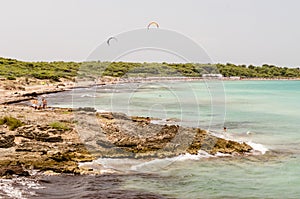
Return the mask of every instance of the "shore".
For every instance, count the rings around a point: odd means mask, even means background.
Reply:
[[[66,81],[54,84],[38,82],[38,85],[30,85],[21,90],[16,83],[14,90],[1,90],[3,98],[1,99],[0,112],[0,118],[2,122],[0,126],[0,176],[9,177],[13,175],[26,176],[31,175],[32,171],[36,170],[45,174],[65,173],[80,174],[102,174],[101,165],[98,165],[98,169],[79,167],[79,163],[84,162],[89,162],[101,157],[116,158],[123,158],[125,157],[150,159],[172,157],[188,153],[197,155],[199,149],[213,155],[218,153],[234,155],[246,155],[251,154],[252,149],[249,145],[219,138],[202,129],[182,127],[175,124],[165,125],[155,124],[151,123],[151,118],[147,118],[135,116],[130,116],[120,113],[99,113],[90,108],[77,109],[59,108],[49,108],[40,110],[36,110],[29,106],[12,104],[15,102],[27,100],[42,94],[62,91],[74,88],[74,83]],[[101,83],[117,83],[120,81],[110,81]]]
[[[1,94],[0,104],[10,104],[29,100],[39,95],[54,93],[69,90],[80,87],[99,86],[109,84],[129,83],[144,82],[172,81],[207,81],[211,80],[224,81],[276,81],[274,80],[283,81],[290,80],[299,81],[300,78],[232,78],[228,77],[218,78],[186,77],[157,77],[135,78],[121,78],[107,77],[103,77],[97,81],[87,82],[83,81],[78,83],[71,81],[67,79],[63,79],[59,82],[52,82],[48,80],[39,80],[37,79],[25,80],[25,78],[19,78],[16,80],[0,80],[0,96]]]

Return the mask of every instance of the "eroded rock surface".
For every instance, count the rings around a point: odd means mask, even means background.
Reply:
[[[193,128],[182,127],[174,124],[170,125],[151,124],[151,118],[137,117],[131,117],[121,113],[96,113],[88,109],[84,109],[73,111],[70,109],[59,109],[35,110],[30,107],[13,105],[11,106],[1,106],[0,117],[9,116],[16,118],[22,122],[22,126],[10,131],[7,125],[0,125],[0,163],[2,170],[0,170],[0,176],[22,175],[26,175],[25,170],[36,169],[43,171],[48,171],[62,173],[74,173],[78,174],[82,172],[78,166],[79,162],[91,161],[99,157],[105,157],[160,158],[171,157],[186,153],[197,154],[200,149],[210,154],[222,153],[229,154],[243,154],[251,151],[252,149],[249,145],[219,138],[204,130]]]
[[[137,158],[146,157],[159,157],[159,158],[176,156],[182,154],[188,153],[193,154],[197,154],[200,149],[210,154],[222,153],[229,154],[237,153],[242,154],[249,152],[253,149],[245,143],[240,143],[233,141],[223,139],[212,135],[206,131],[196,128],[189,128],[176,125],[166,125],[152,124],[150,118],[136,117],[128,117],[127,115],[118,113],[98,113],[95,115],[86,116],[78,115],[79,121],[84,118],[88,121],[85,125],[80,125],[82,128],[78,131],[83,141],[88,147],[92,151],[100,157],[133,157]],[[90,132],[90,136],[85,133],[86,132]]]
[[[77,133],[74,128],[73,115],[71,111],[67,109],[43,110],[44,111],[35,110],[30,107],[18,106],[6,106],[5,109],[2,105],[2,110],[0,113],[0,117],[9,116],[16,118],[22,121],[25,124],[13,130],[9,130],[9,127],[5,125],[0,125],[0,163],[1,167],[0,172],[0,176],[4,176],[9,177],[13,175],[26,175],[26,170],[37,169],[41,171],[50,171],[60,173],[81,173],[80,169],[78,166],[78,162],[90,161],[94,159],[86,149],[79,138]],[[62,127],[50,125],[54,122],[59,123]],[[62,128],[66,126],[69,128]]]

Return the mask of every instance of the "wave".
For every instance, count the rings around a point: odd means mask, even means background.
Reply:
[[[5,179],[0,179],[0,198],[4,197],[5,198],[23,199],[30,198],[36,195],[34,191],[35,190],[44,188],[38,182],[38,180],[28,178],[24,177],[17,177],[19,178]]]
[[[259,153],[264,154],[268,151],[269,151],[269,149],[263,145],[262,144],[254,143],[251,141],[247,142],[245,142],[253,148],[253,152],[254,156],[256,154],[260,155],[261,154]]]
[[[141,172],[139,171],[146,172],[155,172],[167,167],[174,163],[184,162],[189,160],[194,161],[198,161],[202,159],[208,158],[229,157],[233,157],[235,154],[229,154],[219,153],[219,152],[213,155],[206,152],[207,151],[199,150],[197,155],[193,155],[188,153],[173,157],[169,158],[145,159],[123,158],[100,158],[95,160],[91,163],[81,163],[81,166],[87,166],[95,169],[95,165],[101,165],[102,167],[100,173],[104,173],[109,172],[109,173],[120,172]],[[268,149],[263,145],[251,142],[247,142],[253,149],[253,155],[265,154]]]
[[[232,135],[228,133],[222,132],[224,133],[220,133],[215,131],[210,131],[211,134],[217,137],[222,138],[228,140],[236,141],[237,142],[242,143],[244,142],[253,148],[252,154],[255,155],[262,155],[266,153],[266,152],[270,150],[265,146],[261,144],[252,142],[251,137],[254,133],[249,131],[246,132],[245,135],[237,135],[239,134]]]
[[[97,96],[89,94],[88,94],[84,94],[80,96],[82,97],[86,97],[95,98]]]
[[[104,172],[121,172],[140,171],[144,172],[149,171],[157,171],[170,165],[176,162],[181,162],[189,160],[194,161],[200,160],[204,158],[232,157],[236,156],[238,154],[231,154],[217,153],[213,155],[208,153],[203,150],[199,150],[197,155],[193,155],[188,153],[173,157],[169,158],[144,159],[126,158],[100,158],[92,162],[92,164],[97,164],[103,166],[101,173]],[[253,155],[264,155],[269,149],[265,146],[261,144],[253,142],[250,140],[246,140],[250,137],[239,137],[235,134],[234,136],[224,132],[225,133],[211,132],[214,136],[222,138],[228,140],[232,140],[241,143],[246,143],[254,149],[248,154]]]

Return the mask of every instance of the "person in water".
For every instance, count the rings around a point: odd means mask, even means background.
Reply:
[[[223,129],[225,133],[227,131],[227,129],[224,125],[224,128]]]

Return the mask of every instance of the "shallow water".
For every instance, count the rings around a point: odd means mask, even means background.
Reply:
[[[40,183],[45,189],[36,189],[37,197],[62,197],[67,195],[80,197],[90,194],[96,198],[103,194],[111,197],[126,196],[121,194],[133,194],[131,198],[138,198],[137,194],[157,194],[152,197],[181,198],[300,198],[300,163],[300,102],[300,81],[225,81],[224,85],[225,101],[223,100],[220,84],[207,84],[203,82],[184,82],[141,84],[123,85],[83,89],[48,96],[48,101],[51,106],[60,106],[79,107],[90,106],[100,110],[125,112],[130,115],[141,115],[164,119],[177,118],[180,125],[195,126],[207,129],[221,136],[236,140],[252,143],[260,151],[268,150],[265,154],[259,153],[250,156],[238,157],[212,157],[203,153],[196,156],[187,155],[171,159],[138,161],[129,159],[100,159],[95,162],[104,165],[109,168],[118,170],[122,175],[115,175],[102,177],[88,176],[47,177],[46,181]],[[222,132],[223,126],[227,127],[227,133]],[[227,108],[222,107],[224,101]],[[167,122],[163,120],[159,122]]]

